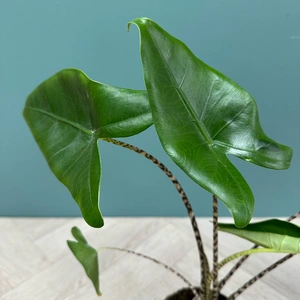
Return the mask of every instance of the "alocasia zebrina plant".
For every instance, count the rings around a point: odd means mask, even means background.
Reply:
[[[217,299],[219,288],[216,275],[219,268],[227,262],[237,257],[257,252],[278,252],[299,253],[300,227],[286,222],[273,220],[255,225],[249,225],[254,209],[254,198],[250,188],[240,173],[226,156],[230,154],[263,167],[280,170],[288,168],[292,157],[292,151],[289,147],[279,144],[265,135],[259,122],[257,107],[253,98],[233,81],[204,63],[195,56],[184,43],[170,35],[152,20],[145,18],[138,18],[129,23],[137,26],[140,34],[140,47],[146,91],[117,88],[91,80],[81,71],[74,69],[63,70],[44,82],[28,97],[24,111],[24,116],[51,169],[59,180],[68,188],[80,208],[85,221],[93,227],[102,227],[104,223],[99,207],[101,167],[97,144],[98,138],[130,149],[143,155],[161,168],[173,182],[185,204],[193,226],[202,263],[202,281],[199,291],[193,289],[194,294],[204,299]],[[220,198],[234,218],[235,225],[219,224],[219,229],[248,239],[263,247],[246,252],[234,254],[218,264],[217,256],[214,256],[214,270],[210,273],[194,214],[185,194],[175,177],[156,159],[142,150],[113,139],[139,134],[153,124],[163,148],[175,163],[195,182],[214,195],[215,205]],[[69,242],[70,248],[86,270],[90,270],[91,262],[95,261],[95,250],[89,246],[80,231],[75,228],[72,233],[78,242]],[[95,269],[87,275],[91,278],[98,294],[98,274]],[[213,293],[210,289],[210,281],[214,281]],[[277,245],[281,238],[286,244]],[[217,231],[217,223],[214,217],[214,227]],[[82,254],[82,248],[87,248],[86,254]],[[265,238],[272,242],[265,244]]]

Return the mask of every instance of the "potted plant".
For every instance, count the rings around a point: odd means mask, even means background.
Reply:
[[[176,274],[188,284],[188,288],[179,291],[166,299],[235,299],[239,294],[263,275],[294,255],[300,253],[300,227],[289,222],[298,215],[294,214],[288,221],[272,220],[249,224],[254,211],[254,197],[249,186],[240,173],[228,159],[226,154],[231,154],[244,160],[268,168],[278,170],[288,168],[292,157],[292,149],[274,141],[265,135],[259,122],[256,103],[248,93],[227,77],[207,65],[196,57],[185,44],[169,34],[149,18],[138,18],[129,23],[128,30],[132,23],[137,26],[140,34],[140,47],[145,86],[145,91],[113,87],[90,79],[81,71],[74,69],[63,70],[45,81],[29,95],[24,111],[24,116],[53,173],[69,190],[80,208],[85,221],[91,226],[101,228],[104,224],[99,205],[99,197],[101,174],[101,166],[97,143],[98,139],[126,148],[144,156],[158,166],[171,180],[178,192],[185,206],[193,228],[201,265],[201,280],[196,288],[185,278],[170,267],[155,259],[127,249],[109,248],[113,250],[124,251],[141,256],[163,266]],[[114,139],[139,134],[153,124],[164,149],[173,161],[194,181],[213,195],[213,267],[210,269],[195,216],[189,201],[179,182],[165,166],[149,153],[132,145]],[[269,252],[288,253],[288,255],[260,273],[227,298],[220,293],[221,289],[227,281],[249,255],[257,252]],[[87,241],[79,229],[74,227],[72,233],[76,241],[67,241],[70,249],[81,264],[94,285],[96,291],[100,296],[98,261],[98,253]],[[249,240],[257,244],[251,249],[236,253],[218,262],[218,230],[228,232]],[[218,200],[223,202],[233,217],[234,224],[218,224]],[[228,262],[241,256],[241,258],[230,272],[222,280],[218,281],[218,270]]]

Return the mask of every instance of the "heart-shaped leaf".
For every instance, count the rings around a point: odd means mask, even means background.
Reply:
[[[94,227],[103,227],[103,219],[99,207],[99,200],[101,168],[97,144],[97,139],[104,138],[127,137],[138,133],[149,127],[152,123],[152,118],[146,92],[119,88],[114,87],[90,80],[83,72],[73,69],[68,69],[60,72],[44,82],[31,93],[27,100],[24,112],[24,116],[33,134],[51,169],[56,176],[70,191],[81,210],[83,216],[88,224]]]
[[[273,249],[277,252],[284,253],[300,253],[300,227],[294,224],[288,222],[275,219],[264,221],[250,224],[245,227],[241,229],[232,224],[219,223],[217,228],[221,231],[230,233],[248,240],[254,243],[266,248]]]
[[[279,169],[284,169],[289,167],[293,151],[288,147],[278,144],[266,136],[260,126],[256,103],[248,93],[227,77],[207,65],[200,60],[189,50],[185,44],[173,37],[151,20],[146,18],[141,18],[131,21],[138,27],[140,34],[141,46],[141,55],[144,73],[144,78],[152,113],[154,124],[163,147],[172,160],[198,184],[221,199],[231,213],[237,226],[242,227],[248,224],[253,213],[254,205],[254,198],[248,185],[240,173],[227,158],[226,154],[232,154],[243,159],[268,168]]]
[[[83,267],[88,277],[89,277],[93,284],[97,294],[100,296],[101,294],[100,290],[99,275],[99,271],[98,254],[96,250],[88,244],[85,238],[81,232],[78,227],[73,227],[71,231],[73,235],[77,242],[68,240],[67,243],[70,249],[76,258],[80,263]]]

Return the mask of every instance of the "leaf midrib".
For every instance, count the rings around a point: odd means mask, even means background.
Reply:
[[[46,115],[54,119],[64,123],[73,127],[91,136],[93,136],[95,132],[80,125],[76,123],[59,116],[52,113],[50,113],[44,110],[32,107],[28,107],[27,105],[26,109],[29,109]]]
[[[60,121],[77,129],[91,136],[98,133],[103,130],[108,130],[123,123],[125,123],[136,118],[137,117],[131,117],[127,119],[116,122],[102,126],[99,128],[95,130],[90,130],[76,123],[54,114],[41,109],[36,108],[27,106],[26,109],[29,109],[46,115],[56,120]],[[150,113],[144,113],[139,116],[146,116]]]
[[[213,144],[213,141],[208,132],[203,124],[199,122],[196,114],[193,107],[190,104],[188,100],[182,90],[178,85],[172,73],[159,48],[155,39],[151,34],[149,31],[149,35],[152,40],[164,66],[179,96],[187,110],[191,117],[193,118],[196,125],[198,129],[208,144],[211,145]]]

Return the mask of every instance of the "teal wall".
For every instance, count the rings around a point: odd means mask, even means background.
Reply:
[[[125,32],[127,22],[137,17],[146,16],[154,20],[172,34],[184,41],[200,59],[229,76],[252,94],[257,101],[261,122],[266,133],[275,140],[294,148],[294,156],[291,168],[286,171],[274,171],[258,167],[236,159],[232,159],[248,181],[256,198],[255,216],[289,215],[299,209],[300,159],[300,0],[199,0],[195,1],[161,0],[112,0],[108,1],[92,0],[28,0],[24,1],[10,0],[0,0],[0,128],[1,132],[0,153],[0,215],[5,216],[79,216],[79,210],[65,187],[52,175],[33,138],[21,114],[27,95],[40,83],[59,70],[71,67],[82,69],[93,79],[117,86],[143,89],[143,82],[139,55],[137,30],[133,27],[130,33]],[[101,208],[104,216],[119,215],[167,215],[185,216],[185,210],[175,190],[164,174],[153,165],[135,153],[100,142],[101,154],[104,168],[101,195]],[[164,153],[152,128],[138,136],[127,140],[147,150],[165,163],[181,181],[191,199],[197,215],[206,217],[211,211],[211,196],[186,177],[170,160]],[[226,210],[221,206],[222,215],[227,215]]]

